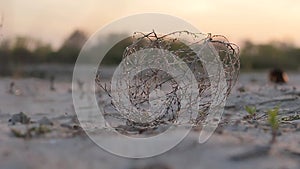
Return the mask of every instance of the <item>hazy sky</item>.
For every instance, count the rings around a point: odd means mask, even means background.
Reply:
[[[91,34],[106,24],[116,19],[133,14],[149,12],[155,12],[173,15],[183,19],[197,27],[200,31],[216,34],[222,34],[228,37],[230,40],[239,44],[245,39],[249,39],[255,42],[268,42],[272,40],[283,40],[292,42],[300,46],[300,0],[253,0],[249,1],[235,0],[0,0],[0,9],[4,15],[4,28],[3,33],[5,37],[9,37],[19,35],[28,35],[42,40],[46,42],[51,42],[54,46],[59,46],[62,42],[73,30],[78,28],[86,31]]]

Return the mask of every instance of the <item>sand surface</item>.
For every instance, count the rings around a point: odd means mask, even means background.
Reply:
[[[72,100],[71,82],[58,80],[55,84],[56,91],[49,90],[49,80],[44,80],[31,78],[21,79],[1,78],[0,85],[0,169],[88,169],[161,169],[165,168],[176,169],[234,169],[300,169],[300,120],[282,120],[278,133],[277,141],[273,146],[269,143],[271,136],[270,127],[267,122],[266,111],[280,104],[279,118],[293,117],[300,114],[300,76],[296,73],[290,73],[290,84],[277,86],[268,83],[265,73],[249,73],[241,75],[232,93],[228,98],[222,120],[213,136],[205,144],[198,144],[199,131],[195,128],[178,146],[163,154],[155,157],[144,159],[130,159],[116,156],[105,151],[90,140],[78,126]],[[54,124],[47,126],[50,131],[45,134],[35,134],[30,138],[20,138],[13,134],[11,130],[25,132],[29,125],[17,123],[13,125],[9,121],[13,114],[23,112],[35,122],[28,127],[47,122],[39,120],[45,117]],[[258,120],[251,120],[243,118],[248,114],[243,108],[247,105],[256,105]],[[103,139],[113,142],[115,137],[107,132],[103,132]],[[8,93],[11,81],[15,81],[14,93]]]

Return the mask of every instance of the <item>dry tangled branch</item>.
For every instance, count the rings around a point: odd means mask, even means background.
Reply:
[[[133,36],[133,43],[125,49],[123,56],[123,60],[140,50],[152,48],[161,49],[165,51],[171,52],[174,56],[179,58],[184,61],[193,74],[197,82],[198,91],[194,91],[197,96],[197,102],[191,102],[188,104],[196,104],[198,108],[197,112],[198,116],[196,119],[191,119],[190,122],[194,124],[198,124],[202,122],[207,115],[207,112],[213,100],[212,96],[215,90],[217,84],[213,84],[210,80],[210,76],[203,61],[202,55],[193,49],[207,45],[212,47],[216,50],[215,56],[219,58],[223,66],[225,79],[227,84],[226,93],[227,96],[237,80],[240,65],[239,60],[239,50],[238,46],[228,41],[225,36],[197,33],[193,33],[186,31],[178,31],[162,35],[157,34],[154,30],[151,32],[146,34],[142,32],[135,32]],[[162,70],[156,69],[146,69],[135,73],[137,74],[131,79],[127,89],[129,98],[131,105],[142,112],[144,112],[152,106],[158,106],[154,114],[149,115],[154,119],[149,123],[142,123],[136,122],[125,115],[124,119],[127,121],[127,125],[150,126],[171,122],[178,122],[178,118],[182,107],[182,99],[179,92],[182,88],[175,79],[177,78],[174,77]],[[173,59],[161,57],[161,58],[147,62],[150,64],[159,64],[161,63],[176,64],[176,58]],[[111,90],[108,86],[110,85],[103,84],[100,76],[97,76],[96,81],[97,83],[107,94],[111,99]],[[116,100],[112,100],[108,103],[118,112]],[[157,94],[154,98],[150,95],[154,91],[163,91],[164,95]],[[143,116],[143,114],[136,114],[136,116]],[[141,56],[137,59],[146,59]],[[177,76],[185,76],[185,74],[181,74]],[[158,104],[153,105],[153,101]],[[127,111],[131,111],[129,107]]]

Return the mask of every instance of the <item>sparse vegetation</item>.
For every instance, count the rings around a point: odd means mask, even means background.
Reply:
[[[279,108],[278,106],[274,108],[267,111],[268,115],[268,122],[271,127],[271,130],[272,138],[270,142],[271,143],[277,142],[276,141],[276,137],[278,132],[279,126],[279,121],[278,116]]]
[[[254,119],[256,115],[256,111],[257,111],[255,106],[245,106],[245,110],[247,111],[249,115],[247,117]]]

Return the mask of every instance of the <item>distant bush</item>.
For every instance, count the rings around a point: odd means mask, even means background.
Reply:
[[[268,69],[277,67],[286,69],[291,70],[295,70],[299,68],[300,66],[300,48],[297,48],[291,45],[289,45],[282,43],[259,44],[255,45],[250,42],[246,42],[244,46],[241,51],[241,68],[244,70]]]

